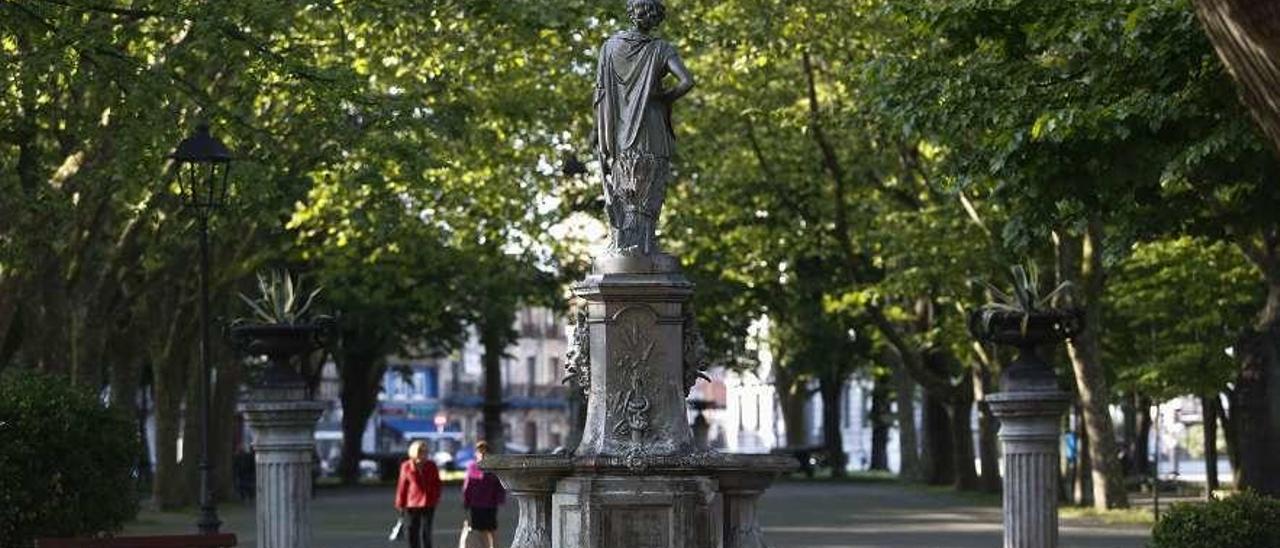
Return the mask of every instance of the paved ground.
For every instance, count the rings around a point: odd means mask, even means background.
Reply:
[[[761,522],[773,548],[987,548],[1000,546],[1000,511],[989,501],[892,483],[827,483],[785,482],[774,487],[761,501]],[[321,489],[314,502],[315,548],[387,548],[386,535],[396,515],[390,510],[391,488]],[[1146,544],[1147,528],[1139,526],[1105,526],[1097,523],[1067,520],[1062,523],[1062,548],[1140,548]],[[463,518],[457,486],[448,487],[436,516],[435,541],[436,548],[455,548]],[[155,534],[191,531],[196,513],[168,513],[144,512],[139,521],[126,528],[129,534]],[[220,507],[225,530],[239,535],[242,546],[255,547],[252,505],[233,504]],[[500,513],[501,546],[509,546],[515,516],[512,506]]]

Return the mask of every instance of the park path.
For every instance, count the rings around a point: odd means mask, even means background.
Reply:
[[[998,506],[947,493],[889,482],[875,483],[784,482],[775,486],[761,500],[760,515],[765,534],[773,548],[990,548],[1000,546],[1000,512]],[[392,488],[363,487],[320,489],[313,505],[314,548],[385,548],[401,544],[388,544],[386,535],[396,515],[390,509]],[[1145,526],[1112,526],[1069,520],[1062,523],[1062,548],[1142,548],[1148,536]],[[436,514],[434,542],[436,548],[455,548],[463,518],[458,487],[448,485]],[[184,514],[144,512],[139,521],[126,528],[129,534],[158,534],[190,531],[195,513]],[[222,530],[238,534],[242,547],[255,548],[252,504],[229,504],[219,509],[226,524]],[[500,514],[501,546],[510,546],[515,510],[509,505]]]
[[[767,538],[774,548],[990,548],[1001,546],[1001,516],[998,502],[983,500],[978,502],[949,492],[893,483],[826,483],[784,482],[771,489],[761,501],[761,522]],[[1113,526],[1065,519],[1061,524],[1061,548],[1142,548],[1150,536],[1145,526]]]

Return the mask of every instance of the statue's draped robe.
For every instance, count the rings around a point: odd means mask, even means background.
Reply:
[[[669,104],[659,99],[661,80],[667,73],[667,63],[676,53],[673,47],[664,41],[633,31],[625,31],[610,37],[602,46],[599,58],[595,99],[598,150],[602,166],[608,167],[609,175],[604,178],[606,204],[614,250],[647,254],[656,250],[653,234],[662,205],[670,172],[670,159],[674,150],[674,136],[671,125]]]

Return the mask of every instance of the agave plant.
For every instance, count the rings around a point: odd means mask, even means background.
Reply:
[[[1011,267],[1013,286],[1012,294],[1007,293],[985,281],[982,282],[995,298],[996,302],[985,304],[977,310],[984,331],[990,332],[991,322],[997,317],[1008,314],[1021,318],[1021,331],[1025,336],[1032,314],[1043,310],[1055,298],[1073,287],[1071,281],[1064,281],[1044,296],[1040,295],[1040,284],[1037,267],[1032,262],[1028,266],[1018,265]]]
[[[255,319],[267,324],[293,325],[302,323],[314,301],[323,288],[318,287],[306,294],[302,288],[301,275],[296,279],[286,270],[275,270],[267,274],[259,273],[257,277],[260,296],[256,299],[252,299],[242,293],[238,296],[252,309]]]

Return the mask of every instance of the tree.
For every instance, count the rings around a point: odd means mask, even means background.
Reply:
[[[1243,363],[1239,378],[1239,405],[1246,431],[1239,433],[1242,472],[1238,478],[1241,484],[1271,495],[1280,495],[1280,466],[1273,457],[1280,447],[1280,383],[1280,313],[1280,231],[1273,219],[1251,225],[1247,230],[1235,230],[1234,238],[1250,259],[1260,268],[1267,283],[1267,299],[1250,330],[1244,333],[1237,346]],[[1195,11],[1219,58],[1237,84],[1244,102],[1272,146],[1272,152],[1280,152],[1280,94],[1276,92],[1280,77],[1280,34],[1277,29],[1280,11],[1274,3],[1231,0],[1195,0]],[[1274,190],[1274,175],[1269,178]]]
[[[1239,331],[1248,327],[1251,312],[1257,308],[1260,295],[1257,270],[1238,249],[1225,242],[1185,237],[1135,244],[1132,254],[1120,264],[1106,297],[1115,318],[1106,351],[1122,367],[1117,367],[1118,387],[1162,400],[1185,393],[1201,397],[1205,430],[1206,465],[1211,490],[1216,486],[1216,419],[1220,418],[1228,433],[1228,451],[1233,465],[1238,463],[1238,450],[1234,432],[1238,431],[1238,410],[1233,404],[1228,415],[1220,402],[1220,393],[1226,393],[1229,401],[1236,400],[1230,385],[1238,368],[1227,352],[1235,342]],[[1137,442],[1145,445],[1145,435]]]
[[[1243,100],[1248,105],[1253,117],[1276,149],[1280,153],[1280,95],[1276,90],[1280,88],[1280,7],[1270,2],[1250,2],[1242,0],[1194,0],[1196,13],[1217,54],[1238,86]]]
[[[1170,173],[1224,153],[1239,154],[1242,148],[1223,149],[1244,142],[1220,129],[1237,125],[1232,108],[1221,100],[1221,73],[1204,62],[1207,51],[1185,2],[1142,1],[1096,4],[1067,2],[1048,4],[1008,1],[895,6],[885,10],[889,35],[901,38],[874,70],[891,116],[933,137],[951,152],[944,170],[964,176],[970,185],[994,185],[995,196],[1011,217],[1001,233],[1010,250],[1026,250],[1054,239],[1062,277],[1079,281],[1076,302],[1085,307],[1091,328],[1070,345],[1077,389],[1083,401],[1095,468],[1095,502],[1100,506],[1124,505],[1123,485],[1110,442],[1113,438],[1107,406],[1110,393],[1099,343],[1109,325],[1101,309],[1108,264],[1135,238],[1169,229],[1169,217],[1195,218],[1202,215],[1169,198]],[[1210,184],[1227,186],[1221,178]]]
[[[4,119],[0,123],[0,290],[0,368],[12,364],[67,372],[76,382],[97,385],[109,378],[124,402],[144,364],[155,372],[158,462],[157,499],[164,508],[179,505],[187,498],[176,456],[183,407],[196,408],[187,388],[191,366],[190,226],[174,198],[164,156],[198,119],[208,120],[240,158],[233,169],[233,209],[215,221],[214,295],[225,295],[264,264],[300,261],[290,243],[340,242],[378,224],[351,226],[310,197],[332,198],[340,209],[375,198],[383,216],[392,213],[388,200],[415,200],[447,234],[419,243],[420,233],[402,225],[359,239],[359,250],[427,248],[411,260],[392,256],[366,273],[353,272],[355,257],[328,249],[314,249],[335,281],[352,281],[352,294],[402,266],[429,263],[435,275],[441,250],[481,241],[493,246],[544,241],[550,214],[528,211],[552,187],[549,165],[565,145],[563,134],[577,123],[568,97],[588,97],[588,81],[577,81],[575,60],[591,56],[570,45],[591,37],[578,32],[593,12],[578,2],[541,2],[542,10],[493,1],[452,4],[433,10],[405,10],[396,4],[288,5],[133,3],[128,8],[23,0],[0,10]],[[229,470],[230,426],[240,369],[227,356],[217,364],[214,459],[220,471]],[[350,333],[343,339],[357,355],[395,346],[399,333]],[[284,226],[301,211],[331,222],[302,237]],[[441,307],[445,317],[431,320],[427,340],[462,312]],[[352,305],[348,318],[382,319],[365,307]],[[376,364],[360,367],[359,384],[378,378]],[[226,319],[237,313],[228,303],[215,302],[215,316]],[[424,281],[447,296],[449,276]],[[379,285],[375,290],[401,296],[405,288]],[[145,357],[126,349],[149,348]]]

